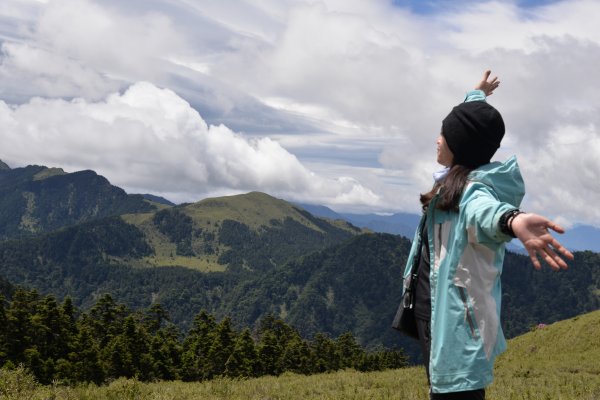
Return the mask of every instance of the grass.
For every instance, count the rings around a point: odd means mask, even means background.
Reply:
[[[123,220],[128,223],[135,225],[143,232],[149,245],[153,248],[154,252],[153,256],[147,256],[140,259],[127,259],[127,264],[136,267],[180,266],[204,272],[222,272],[226,270],[226,265],[218,264],[218,254],[204,254],[194,257],[176,255],[176,244],[171,242],[166,236],[157,230],[152,221],[154,213],[141,213],[139,214],[129,214],[122,216]],[[202,229],[211,230],[217,230],[209,224]]]
[[[185,212],[189,215],[196,221],[200,220],[219,221],[230,219],[242,222],[249,226],[252,229],[257,230],[262,226],[270,226],[272,218],[281,221],[287,217],[291,217],[307,227],[316,231],[322,231],[319,227],[315,225],[302,215],[289,203],[283,200],[277,199],[266,194],[258,192],[252,192],[246,194],[216,198],[209,198],[185,207]]]
[[[310,376],[287,374],[277,377],[266,377],[244,380],[219,379],[198,383],[168,382],[143,383],[133,379],[119,379],[105,386],[83,385],[75,387],[56,386],[44,387],[35,384],[25,370],[0,371],[0,399],[62,399],[66,400],[129,399],[181,400],[194,399],[219,400],[292,400],[309,399],[332,400],[354,400],[428,399],[426,378],[422,366],[380,372],[362,373],[351,370]],[[496,380],[487,390],[487,400],[596,400],[600,398],[600,311],[591,313],[534,330],[509,342],[509,350],[497,360],[495,371]]]
[[[51,177],[61,175],[66,175],[66,172],[61,168],[46,168],[41,171],[37,173],[34,175],[33,180],[36,181],[42,180]]]
[[[207,199],[181,207],[180,211],[191,217],[195,228],[211,234],[218,238],[221,221],[228,219],[239,221],[258,231],[272,225],[272,220],[283,222],[285,218],[292,218],[298,222],[315,231],[322,232],[320,228],[304,216],[290,203],[259,192],[252,192],[246,194]],[[139,214],[129,214],[122,216],[123,220],[138,227],[144,233],[149,245],[155,250],[153,255],[139,259],[127,260],[127,264],[138,267],[171,266],[181,266],[204,272],[223,272],[227,267],[218,263],[219,254],[223,254],[229,248],[216,240],[211,243],[214,253],[206,254],[203,250],[204,243],[202,237],[193,237],[192,242],[192,247],[198,256],[181,256],[176,254],[176,244],[171,242],[168,238],[157,230],[152,221],[154,213],[141,213]],[[328,221],[339,229],[345,229],[352,233],[358,232],[343,220]]]

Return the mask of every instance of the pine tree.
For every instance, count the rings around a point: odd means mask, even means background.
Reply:
[[[150,309],[146,311],[144,318],[144,325],[149,334],[155,335],[158,331],[164,324],[166,322],[170,320],[168,313],[160,303],[153,303],[150,308]]]
[[[189,381],[196,380],[203,380],[208,379],[211,375],[211,366],[209,362],[208,354],[215,333],[216,323],[213,316],[202,310],[194,319],[193,325],[184,341],[182,363],[183,363],[182,374],[182,378]]]
[[[93,330],[89,326],[81,324],[78,329],[78,332],[75,341],[75,351],[72,358],[73,366],[73,372],[70,377],[73,382],[91,382],[99,384],[105,380],[106,374],[102,365],[100,357],[100,351],[98,346],[98,342],[93,335]],[[64,379],[68,377],[60,377]]]
[[[179,332],[175,325],[171,324],[158,330],[151,340],[150,345],[150,349],[153,366],[153,371],[158,379],[167,380],[173,380],[180,379],[181,373],[183,347],[179,341]]]
[[[219,376],[224,374],[225,370],[225,365],[233,351],[237,334],[233,331],[230,318],[226,316],[216,327],[214,337],[208,352],[208,359],[210,360],[211,368],[211,376]]]
[[[34,333],[32,332],[31,317],[35,314],[37,303],[39,300],[39,296],[36,290],[28,291],[19,288],[15,292],[10,306],[6,312],[6,330],[7,334],[6,349],[8,359],[15,365],[23,362],[27,366],[27,359],[35,360],[36,356],[25,356],[25,351],[33,346],[33,341]]]
[[[305,340],[303,340],[298,334],[289,340],[285,348],[282,358],[282,367],[283,371],[289,371],[302,374],[309,374],[312,372],[311,359],[311,353],[310,348]]]
[[[336,349],[335,343],[324,333],[317,333],[314,337],[311,343],[311,353],[312,363],[314,367],[314,372],[318,373],[338,370],[340,368],[340,364]]]
[[[357,368],[364,352],[360,345],[356,341],[352,333],[346,332],[338,337],[335,344],[336,349],[335,349],[337,357],[340,361],[339,368]]]
[[[5,304],[5,300],[4,296],[0,294],[0,365],[4,365],[7,360],[7,338],[8,333],[7,324],[7,318]]]
[[[251,336],[249,329],[245,329],[238,337],[236,341],[232,352],[225,365],[225,375],[232,378],[243,377],[251,377],[256,375],[257,353],[254,341]]]
[[[260,368],[260,375],[279,375],[282,371],[281,359],[283,354],[283,349],[279,344],[277,336],[272,331],[264,331],[258,345],[258,357]]]
[[[123,322],[125,318],[129,313],[127,309],[124,305],[117,305],[110,294],[104,294],[90,310],[85,321],[94,331],[94,336],[100,340],[99,345],[103,349],[114,337],[122,332],[124,326]]]

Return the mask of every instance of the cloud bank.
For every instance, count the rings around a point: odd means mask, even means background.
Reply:
[[[508,133],[495,159],[517,154],[528,188],[524,208],[570,223],[585,222],[600,226],[600,211],[593,207],[599,197],[600,147],[600,93],[594,85],[595,68],[600,62],[600,29],[594,18],[600,13],[600,3],[590,0],[554,1],[526,7],[515,1],[442,1],[420,13],[386,0],[274,0],[217,2],[197,0],[96,1],[88,0],[5,0],[0,7],[0,92],[4,128],[1,139],[12,143],[0,155],[8,164],[44,163],[71,168],[93,168],[129,190],[160,192],[176,200],[196,200],[203,197],[257,189],[290,199],[325,204],[342,211],[419,211],[417,195],[431,186],[431,172],[435,171],[435,142],[443,118],[488,67],[498,74],[503,84],[489,101],[502,112]]]
[[[350,177],[327,179],[312,172],[300,163],[296,157],[268,137],[248,139],[224,126],[209,126],[187,102],[168,89],[161,89],[148,82],[141,82],[133,85],[122,94],[114,93],[102,101],[90,102],[79,97],[70,101],[35,98],[25,104],[12,107],[0,101],[0,125],[4,127],[3,140],[3,153],[6,159],[19,163],[26,163],[33,160],[49,165],[60,165],[70,170],[93,169],[104,176],[113,176],[113,183],[128,189],[169,195],[179,201],[197,199],[198,194],[225,191],[249,191],[257,188],[301,201],[315,200],[331,202],[342,205],[360,203],[377,205],[379,197]]]

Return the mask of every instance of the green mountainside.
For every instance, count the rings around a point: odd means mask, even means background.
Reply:
[[[13,240],[0,243],[1,275],[12,283],[36,288],[43,294],[52,293],[60,299],[71,295],[75,304],[85,309],[106,292],[134,309],[147,308],[154,302],[160,302],[172,317],[172,321],[184,329],[190,326],[192,316],[205,309],[219,317],[230,316],[237,327],[251,326],[268,312],[282,318],[307,337],[321,330],[335,337],[350,330],[361,343],[370,346],[384,345],[394,347],[400,344],[410,347],[410,342],[388,327],[400,298],[401,274],[409,247],[409,240],[389,234],[362,234],[267,270],[252,270],[244,268],[226,269],[222,272],[205,272],[183,267],[138,267],[139,260],[152,255],[153,250],[142,230],[115,217],[83,224],[28,240]],[[526,257],[510,254],[506,256],[504,279],[503,324],[509,337],[523,333],[539,323],[549,323],[600,308],[600,253],[576,253],[569,270],[558,272],[533,270]]]
[[[358,234],[360,230],[346,223],[316,218],[305,211],[261,192],[244,195],[218,198],[156,211],[93,220],[43,235],[0,242],[0,274],[16,284],[36,288],[45,294],[51,293],[60,298],[70,295],[78,306],[88,306],[103,293],[111,293],[117,299],[134,308],[147,307],[157,300],[167,307],[174,320],[183,327],[190,323],[190,317],[203,308],[226,316],[235,308],[235,304],[223,304],[223,296],[241,283],[303,255],[318,251]]]
[[[0,239],[4,239],[47,232],[63,227],[99,218],[128,213],[149,211],[156,209],[140,195],[128,195],[121,189],[112,185],[103,177],[92,171],[81,171],[73,173],[65,173],[62,169],[31,165],[26,167],[11,169],[4,164],[5,168],[0,167]]]
[[[370,233],[357,236],[322,251],[305,256],[239,285],[225,295],[223,304],[231,306],[229,312],[235,319],[248,323],[266,312],[280,316],[297,328],[305,336],[309,337],[319,331],[324,331],[336,336],[351,330],[361,343],[374,346],[383,343],[390,346],[398,345],[399,335],[389,327],[400,298],[401,276],[411,243],[405,238],[388,234],[374,234]]]
[[[59,300],[69,296],[78,307],[87,308],[106,292],[133,309],[147,308],[157,302],[163,305],[175,323],[185,330],[202,308],[220,318],[230,316],[237,327],[250,326],[267,314],[276,315],[297,328],[306,337],[322,331],[336,337],[350,330],[362,344],[372,347],[406,345],[410,342],[388,327],[399,301],[402,274],[410,244],[409,240],[396,235],[366,233],[345,222],[318,218],[299,207],[263,193],[254,192],[241,195],[207,199],[195,203],[176,206],[148,202],[140,195],[129,195],[90,170],[69,174],[61,170],[37,166],[0,169],[0,281],[37,289],[42,294],[54,294]],[[508,337],[514,337],[541,323],[550,323],[600,308],[600,253],[578,252],[567,271],[534,271],[528,257],[507,253],[503,275],[503,326]]]
[[[259,192],[253,192],[248,194],[206,199],[196,203],[178,206],[151,213],[125,215],[123,220],[138,227],[144,234],[153,250],[152,254],[133,263],[138,266],[183,266],[206,272],[239,269],[251,271],[265,271],[302,255],[310,253],[347,239],[362,231],[348,223],[317,218],[307,212],[287,202]]]
[[[497,359],[495,367],[495,381],[489,391],[491,397],[501,399],[525,398],[538,399],[587,399],[591,400],[600,398],[600,333],[600,310],[548,325],[534,328],[530,332],[509,341],[507,351]]]

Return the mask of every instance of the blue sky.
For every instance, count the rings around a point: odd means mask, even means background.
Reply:
[[[600,226],[600,210],[589,205],[599,202],[600,150],[600,93],[590,79],[600,64],[600,3],[592,0],[431,2],[375,0],[227,0],[3,0],[0,4],[0,87],[1,159],[13,167],[35,163],[73,171],[91,168],[131,193],[150,192],[179,202],[258,190],[289,200],[326,205],[340,212],[419,212],[418,193],[429,189],[435,164],[435,143],[442,119],[489,67],[501,78],[500,89],[488,100],[502,112],[508,131],[495,160],[517,155],[528,188],[523,208],[550,216],[568,225],[581,222]]]
[[[409,9],[414,13],[427,15],[443,12],[449,9],[466,8],[478,3],[483,3],[479,0],[469,0],[465,1],[449,0],[393,0],[392,3],[396,6]],[[559,2],[559,0],[516,0],[511,2],[512,3],[517,5],[521,8],[527,9]]]

